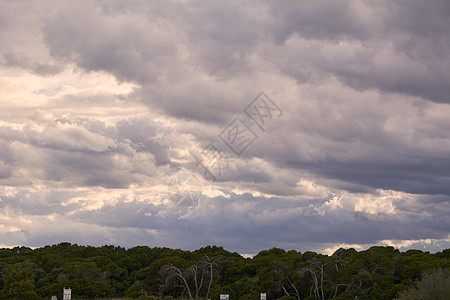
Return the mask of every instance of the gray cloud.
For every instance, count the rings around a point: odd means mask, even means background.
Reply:
[[[243,253],[248,253],[256,249],[262,249],[271,245],[277,245],[302,247],[304,243],[319,244],[334,243],[357,244],[375,244],[382,239],[399,240],[403,239],[418,240],[426,237],[434,239],[446,239],[449,218],[439,218],[436,223],[418,212],[399,211],[395,215],[354,212],[352,206],[333,208],[330,204],[337,199],[332,197],[321,199],[310,199],[306,201],[290,200],[279,198],[254,197],[248,194],[240,195],[232,194],[230,199],[219,197],[202,200],[199,206],[180,217],[177,207],[156,205],[150,203],[128,202],[121,202],[113,206],[105,206],[98,210],[82,212],[71,217],[74,221],[92,223],[121,228],[145,228],[163,233],[168,243],[175,244],[178,239],[186,240],[184,246],[194,250],[199,243],[206,244],[224,244]],[[183,235],[190,235],[193,239],[182,239]],[[179,228],[187,228],[180,232]],[[340,199],[345,203],[345,199]],[[405,223],[405,219],[410,221]]]
[[[427,247],[434,249],[448,245],[450,126],[449,118],[450,68],[449,3],[443,1],[406,3],[400,2],[269,2],[251,1],[166,3],[137,1],[128,3],[118,2],[53,3],[42,1],[26,9],[22,3],[0,2],[0,36],[4,42],[0,50],[0,82],[6,87],[1,93],[3,109],[0,113],[0,205],[5,217],[0,222],[6,229],[0,236],[9,245],[20,243],[35,246],[67,240],[80,243],[112,243],[130,246],[141,243],[193,249],[205,244],[220,244],[231,250],[251,253],[274,246],[325,251],[339,245],[368,245],[393,241],[402,247]],[[232,159],[229,166],[215,182],[203,181],[203,197],[198,206],[186,208],[176,207],[166,195],[169,178],[180,170],[192,167],[192,155],[200,153],[212,141]],[[218,136],[235,117],[241,117],[259,136],[240,156],[235,155]],[[246,117],[243,109],[263,90],[283,111],[282,116],[269,121],[263,131]],[[21,215],[28,220],[13,225],[11,220]]]

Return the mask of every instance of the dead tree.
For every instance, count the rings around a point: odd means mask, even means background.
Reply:
[[[325,300],[324,289],[324,282],[325,284],[324,275],[324,268],[327,264],[327,262],[322,262],[316,259],[314,259],[311,264],[311,267],[305,268],[303,268],[299,270],[298,271],[300,275],[304,275],[307,273],[309,273],[311,277],[313,283],[310,290],[310,295],[312,295],[312,291],[314,291],[314,296],[316,299]]]
[[[183,274],[180,269],[172,265],[168,266],[167,265],[163,271],[162,272],[167,273],[166,282],[166,286],[168,281],[170,281],[170,279],[174,278],[179,282],[181,282],[181,286],[186,290],[189,296],[189,299],[193,300],[193,299],[190,287],[187,281],[185,276]]]
[[[218,257],[213,260],[211,260],[206,254],[201,262],[205,267],[208,271],[210,276],[208,287],[206,295],[206,299],[208,299],[209,295],[212,285],[214,277],[213,278],[214,272],[218,270],[213,269],[218,266],[219,263],[223,261],[223,257]]]

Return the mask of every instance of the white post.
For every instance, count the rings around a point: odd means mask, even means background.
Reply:
[[[63,300],[71,300],[71,290],[70,286],[67,290],[64,286],[63,291]]]

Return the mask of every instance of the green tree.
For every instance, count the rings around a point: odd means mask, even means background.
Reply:
[[[6,299],[29,300],[27,299],[33,300],[38,298],[34,281],[34,275],[33,271],[35,267],[31,261],[28,260],[23,262],[14,264],[7,269],[4,279],[3,297]]]

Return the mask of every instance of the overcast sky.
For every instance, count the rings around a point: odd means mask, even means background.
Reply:
[[[66,241],[83,245],[160,246],[193,250],[206,245],[216,245],[248,255],[274,247],[330,253],[340,247],[353,247],[359,250],[375,245],[392,245],[403,249],[416,248],[437,252],[450,246],[450,1],[175,1],[171,2],[141,1],[1,1],[0,14],[0,248],[21,245],[37,247]]]

